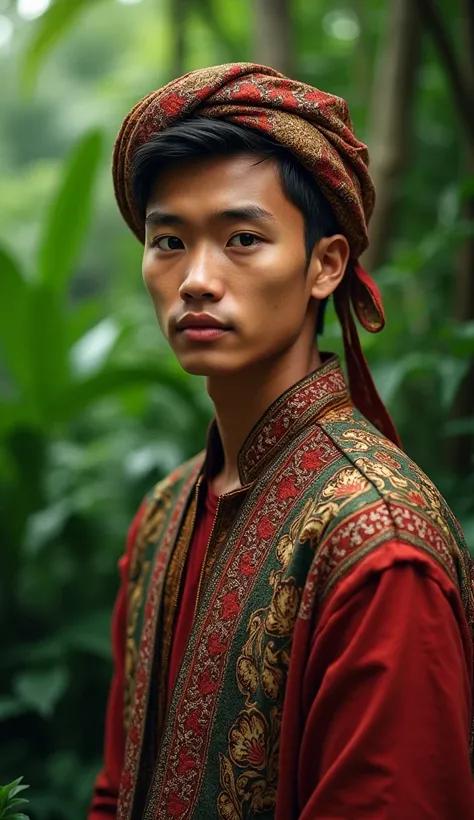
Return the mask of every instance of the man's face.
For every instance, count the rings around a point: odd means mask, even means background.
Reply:
[[[311,280],[307,275],[303,214],[284,196],[277,168],[271,161],[261,161],[253,153],[194,161],[164,172],[153,188],[147,207],[146,240],[143,261],[143,278],[152,299],[160,326],[184,370],[194,374],[213,376],[235,373],[283,355],[297,343],[304,329],[308,338],[314,336],[316,302],[311,296]]]

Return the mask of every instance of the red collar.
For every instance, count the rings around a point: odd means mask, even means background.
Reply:
[[[272,404],[257,423],[246,439],[239,453],[238,462],[239,475],[242,486],[252,483],[269,461],[274,459],[305,427],[334,407],[343,404],[350,405],[351,401],[343,372],[337,356],[331,356],[323,365],[287,390]],[[215,419],[209,428],[204,470],[213,476],[219,471],[223,457],[222,447]]]

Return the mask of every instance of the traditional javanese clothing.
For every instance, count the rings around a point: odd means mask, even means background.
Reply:
[[[351,402],[336,358],[278,398],[251,433],[238,456],[242,488],[221,497],[200,574],[199,595],[179,612],[179,590],[205,480],[220,468],[221,450],[217,430],[212,427],[207,450],[157,485],[133,527],[122,569],[122,586],[114,624],[115,675],[108,714],[106,768],[99,781],[90,820],[115,816],[120,781],[117,818],[179,818],[235,820],[252,817],[311,820],[326,818],[426,820],[453,820],[474,818],[474,798],[469,755],[472,708],[472,632],[474,615],[470,558],[457,523],[438,492],[422,472],[358,413]],[[176,618],[192,627],[171,697],[167,699],[168,667]],[[195,589],[196,570],[189,581]]]
[[[237,458],[241,488],[216,499],[211,481],[223,468],[223,452],[216,424],[211,425],[206,450],[157,485],[136,516],[120,566],[122,581],[113,619],[114,672],[107,714],[105,764],[97,782],[89,820],[209,820],[330,820],[474,820],[474,793],[472,777],[474,593],[472,564],[459,525],[435,487],[398,447],[396,430],[376,392],[358,341],[352,309],[366,328],[379,331],[385,321],[378,291],[357,260],[367,244],[367,222],[374,203],[365,147],[355,139],[345,102],[260,66],[242,64],[195,71],[147,97],[125,119],[113,155],[115,188],[122,215],[143,242],[143,219],[133,199],[129,168],[134,151],[153,134],[184,118],[199,115],[218,117],[271,134],[311,170],[334,210],[351,245],[351,268],[334,297],[343,332],[349,387],[336,357],[325,357],[323,365],[276,399],[249,434]]]

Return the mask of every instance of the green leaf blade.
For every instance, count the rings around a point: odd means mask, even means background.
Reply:
[[[193,397],[192,387],[186,378],[165,364],[158,364],[151,366],[106,366],[97,373],[73,383],[67,393],[58,396],[57,404],[51,408],[52,416],[63,421],[72,419],[96,402],[110,395],[115,395],[120,391],[135,386],[149,386],[164,385],[186,400],[191,401]]]
[[[15,682],[16,695],[33,711],[45,718],[49,718],[53,714],[57,704],[66,691],[69,681],[69,673],[65,667],[55,667],[47,671],[29,672],[18,676]]]
[[[92,206],[94,186],[102,153],[103,140],[102,133],[97,130],[92,130],[85,135],[76,146],[66,166],[57,197],[52,204],[43,235],[39,255],[39,272],[41,281],[50,285],[59,294],[63,295],[74,269],[88,225]]]
[[[57,294],[47,285],[41,283],[33,290],[31,302],[31,312],[28,331],[30,346],[30,357],[32,362],[34,393],[36,408],[43,418],[49,418],[49,409],[55,401],[58,394],[67,388],[69,377],[68,353],[65,326],[66,318]]]
[[[0,723],[23,714],[24,714],[26,710],[24,705],[16,698],[0,698]],[[0,808],[1,806],[2,790],[0,787]]]
[[[31,820],[28,816],[23,813],[19,813],[9,814],[9,813],[5,815],[4,814],[5,820]]]
[[[18,386],[27,392],[31,382],[31,371],[27,340],[28,336],[27,329],[29,313],[30,288],[14,258],[6,249],[0,247],[0,344],[2,356]]]
[[[25,798],[17,798],[16,795],[17,795],[23,791],[28,789],[30,787],[27,785],[16,785],[10,792],[10,799],[14,798],[12,802],[16,803],[25,802]]]
[[[24,93],[31,93],[38,73],[43,63],[54,46],[67,32],[72,26],[81,13],[94,4],[97,0],[55,0],[41,17],[35,27],[34,35],[26,50],[21,69],[21,85]]]

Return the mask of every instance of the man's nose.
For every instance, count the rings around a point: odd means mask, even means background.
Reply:
[[[183,301],[200,300],[206,299],[216,301],[223,297],[222,277],[217,276],[217,264],[216,256],[209,250],[203,248],[188,259],[188,265],[185,277],[179,290],[179,294]]]

